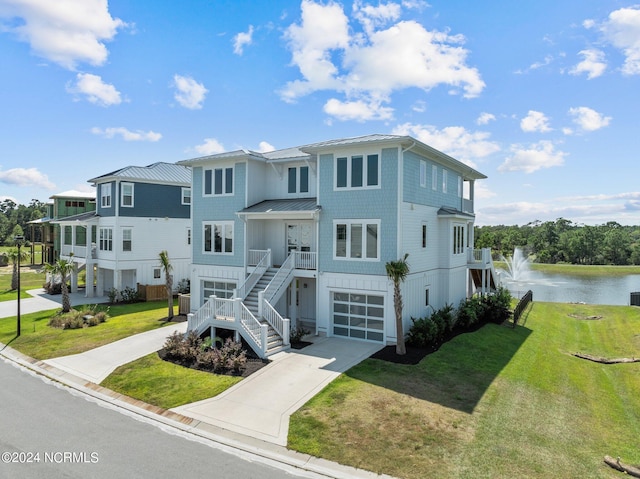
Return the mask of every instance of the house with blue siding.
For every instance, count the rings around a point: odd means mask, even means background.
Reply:
[[[106,295],[113,287],[120,292],[128,288],[137,289],[137,285],[163,285],[165,281],[159,260],[160,251],[167,250],[173,269],[174,285],[183,279],[188,279],[191,260],[191,171],[187,166],[159,162],[146,166],[129,166],[88,180],[96,187],[96,211],[58,219],[61,231],[61,257],[74,262],[76,266],[71,283],[72,291],[77,290],[77,274],[86,268],[86,285],[96,285],[86,289],[87,297]],[[80,245],[77,238],[86,238]]]
[[[402,285],[405,331],[410,325],[410,318],[424,316],[447,304],[455,304],[477,291],[488,292],[496,283],[489,251],[473,251],[474,182],[487,177],[469,166],[409,136],[377,135],[340,139],[264,153],[238,150],[178,162],[192,168],[192,257],[190,329],[200,333],[217,328],[233,329],[263,356],[288,347],[290,329],[300,325],[318,335],[337,336],[392,345],[396,340],[393,285],[386,275],[386,263],[409,254],[410,274]]]

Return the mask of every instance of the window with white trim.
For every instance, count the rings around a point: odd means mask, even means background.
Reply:
[[[161,278],[161,268],[154,268],[153,272],[154,274],[154,279],[158,279]]]
[[[335,173],[334,184],[336,189],[373,188],[380,188],[380,163],[378,154],[369,154],[367,155],[356,155],[348,157],[338,157],[335,161]]]
[[[184,205],[190,205],[191,203],[191,188],[188,188],[185,187],[181,188],[181,204]]]
[[[134,183],[121,183],[121,206],[126,207],[134,207]]]
[[[432,190],[437,191],[438,184],[437,181],[437,167],[436,165],[432,165]]]
[[[457,194],[459,198],[462,198],[463,194],[463,180],[461,176],[458,176],[458,189]]]
[[[128,252],[132,251],[132,229],[130,228],[126,228],[122,229],[122,251],[124,252]]]
[[[427,247],[427,224],[423,222],[422,225],[421,231],[422,235],[422,247],[423,249]]]
[[[464,252],[465,237],[464,232],[464,226],[453,226],[453,254],[463,254]]]
[[[99,228],[99,250],[104,251],[113,251],[113,228]]]
[[[334,220],[334,259],[373,260],[378,260],[380,255],[379,252],[380,241],[379,243],[380,220]]]
[[[204,248],[204,252],[207,253],[233,254],[233,221],[229,222],[212,222],[203,224]]]
[[[309,166],[301,166],[299,167],[292,167],[288,168],[288,193],[307,193],[309,190]]]
[[[192,241],[192,232],[191,228],[187,228],[187,245],[191,245]]]
[[[420,185],[422,187],[426,187],[427,183],[427,165],[426,161],[422,160],[420,160],[420,173],[419,171]]]
[[[210,169],[204,170],[204,195],[233,195],[233,167],[228,167],[226,168],[217,168],[212,170]]]
[[[219,281],[203,281],[202,292],[203,290],[203,304],[212,295],[217,297],[225,299],[232,298],[234,290],[237,286],[237,284],[233,282]]]
[[[72,243],[72,227],[70,226],[64,226],[64,237],[63,244],[66,245],[71,245]]]
[[[448,172],[448,171],[444,169],[443,168],[442,181],[442,191],[443,193],[447,193]]]
[[[112,207],[111,206],[111,183],[107,183],[100,185],[100,189],[101,207],[106,208]]]

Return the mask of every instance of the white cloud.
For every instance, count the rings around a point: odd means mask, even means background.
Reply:
[[[122,101],[120,94],[113,85],[104,82],[100,76],[86,73],[78,73],[76,77],[76,83],[72,85],[67,85],[67,90],[71,93],[78,94],[86,96],[87,100],[92,103],[102,106],[108,106],[120,104]]]
[[[570,74],[575,75],[579,75],[582,73],[586,73],[588,79],[592,79],[601,76],[607,68],[607,64],[605,61],[605,57],[604,52],[596,49],[588,49],[578,52],[585,58],[569,71]]]
[[[563,165],[566,153],[561,151],[556,151],[553,143],[549,141],[541,141],[532,145],[528,148],[524,148],[518,145],[511,146],[512,155],[507,158],[503,164],[499,166],[498,171],[502,172],[523,171],[526,173],[532,173],[540,169],[553,167]]]
[[[206,138],[203,144],[195,146],[195,150],[202,155],[211,155],[219,153],[226,151],[223,145],[214,138]]]
[[[55,185],[48,178],[48,176],[39,171],[37,168],[13,168],[4,171],[0,171],[0,183],[15,185],[22,187],[39,187],[50,190],[54,189]]]
[[[469,132],[464,127],[456,126],[446,127],[440,130],[433,126],[429,125],[421,125],[406,123],[395,127],[391,133],[398,135],[407,135],[412,136],[420,141],[469,165],[475,168],[476,160],[490,155],[499,151],[500,148],[498,144],[489,140],[490,134],[486,132]]]
[[[600,29],[608,41],[614,46],[622,51],[626,57],[622,70],[623,74],[632,75],[640,74],[640,6],[634,6],[616,10],[610,13],[608,20],[603,23]]]
[[[548,125],[549,120],[544,114],[544,113],[532,110],[529,110],[527,116],[522,119],[520,123],[521,129],[525,132],[547,132],[552,130]]]
[[[199,83],[192,78],[175,74],[173,80],[173,85],[176,89],[174,97],[179,104],[184,107],[190,109],[201,109],[207,93],[208,91],[203,84]]]
[[[269,143],[265,141],[260,141],[258,151],[262,153],[273,151],[275,150],[275,147],[273,146]]]
[[[491,121],[495,121],[496,119],[495,115],[486,112],[482,112],[476,121],[476,124],[481,125],[485,125],[489,123]]]
[[[91,129],[91,133],[110,139],[120,135],[124,141],[147,141],[154,142],[158,141],[162,138],[162,134],[151,131],[146,132],[139,130],[134,132],[122,127],[112,127],[103,129],[96,127]]]
[[[391,108],[382,106],[380,102],[373,101],[367,102],[363,100],[351,101],[343,101],[333,98],[326,102],[323,109],[325,113],[341,121],[352,120],[360,121],[373,120],[386,120],[393,118],[393,109]]]
[[[603,116],[602,114],[588,107],[569,108],[569,115],[573,117],[573,122],[579,126],[582,130],[589,131],[594,131],[602,128],[608,126],[612,118]]]
[[[241,32],[234,36],[233,40],[234,44],[234,53],[238,55],[243,55],[244,47],[252,44],[252,39],[254,28],[251,24],[247,32]]]
[[[292,64],[298,68],[302,78],[287,83],[280,93],[283,100],[291,102],[305,95],[322,90],[331,90],[345,94],[345,99],[336,99],[325,105],[325,111],[334,112],[342,119],[366,120],[373,119],[389,119],[392,109],[382,105],[390,103],[390,96],[394,91],[409,88],[420,88],[426,91],[441,85],[448,85],[453,92],[468,97],[474,97],[480,94],[485,85],[476,69],[466,65],[468,51],[462,47],[464,37],[446,32],[430,31],[415,21],[398,21],[401,10],[399,4],[390,3],[373,6],[358,1],[354,5],[354,17],[363,27],[362,33],[352,26],[341,5],[333,2],[323,5],[310,0],[302,0],[301,22],[288,26],[285,34],[292,56]],[[354,109],[362,111],[362,116],[353,115]]]
[[[109,53],[104,43],[113,39],[118,30],[127,25],[121,20],[110,16],[107,0],[32,0],[26,1],[0,2],[0,17],[12,21],[12,23],[4,23],[3,28],[17,35],[20,40],[29,43],[34,54],[72,70],[81,62],[97,66],[105,63]],[[22,21],[17,22],[13,21],[16,17]]]

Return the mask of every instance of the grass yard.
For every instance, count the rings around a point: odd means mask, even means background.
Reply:
[[[0,319],[0,342],[7,344],[26,355],[38,359],[46,359],[83,352],[108,343],[139,333],[161,327],[167,324],[167,301],[158,301],[109,306],[109,312],[110,318],[107,322],[94,327],[71,330],[62,330],[47,326],[48,320],[60,310],[53,310],[21,315],[21,336],[16,339],[16,317]],[[82,307],[74,305],[75,310]],[[100,305],[99,309],[108,307]]]
[[[490,324],[475,332],[459,336],[415,366],[405,366],[369,359],[342,375],[291,417],[289,435],[289,448],[334,461],[402,478],[617,478],[621,474],[603,464],[604,455],[618,456],[628,464],[640,464],[640,363],[604,365],[573,357],[570,353],[579,352],[612,358],[640,356],[640,309],[628,307],[534,303],[525,314],[524,324],[513,329]],[[602,316],[601,320],[575,319],[579,317]]]
[[[31,296],[25,292],[28,290],[42,288],[45,279],[45,275],[41,266],[21,266],[20,278],[21,288],[21,298],[28,298]],[[17,290],[11,290],[12,266],[0,267],[0,301],[17,300]]]
[[[243,378],[213,374],[183,367],[160,359],[156,352],[135,361],[119,367],[100,384],[105,387],[123,394],[163,408],[168,409],[192,402],[216,396],[240,381]]]

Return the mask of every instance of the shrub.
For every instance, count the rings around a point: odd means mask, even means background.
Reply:
[[[108,318],[108,313],[105,311],[95,311],[95,307],[91,307],[81,310],[72,310],[68,313],[62,314],[57,314],[49,320],[48,325],[51,327],[63,329],[79,329],[85,327],[92,327],[105,322]]]
[[[511,295],[507,288],[500,287],[496,293],[484,296],[483,299],[483,320],[486,322],[501,324],[505,321],[508,320],[512,313],[510,309],[511,301]]]
[[[462,300],[461,301],[457,311],[455,327],[463,329],[467,329],[470,328],[483,319],[484,307],[481,298],[477,296],[473,296],[473,297]]]
[[[290,333],[290,342],[293,343],[297,343],[301,342],[303,337],[310,333],[310,331],[299,325],[295,328],[291,328]]]
[[[120,293],[120,295],[122,302],[127,303],[131,303],[138,302],[139,300],[139,294],[137,290],[133,288],[129,287],[125,287]]]
[[[168,337],[164,345],[164,353],[166,358],[181,363],[186,366],[193,366],[199,369],[203,369],[210,370],[214,372],[222,372],[231,371],[237,374],[246,366],[247,358],[246,353],[242,347],[242,343],[234,341],[229,337],[220,348],[212,348],[205,345],[212,340],[204,341],[194,332],[189,332],[186,336],[174,331],[174,333]]]
[[[189,294],[190,292],[190,280],[188,279],[183,279],[178,283],[177,288],[178,293],[183,294]]]
[[[118,290],[115,288],[111,288],[107,291],[107,295],[109,299],[109,302],[112,304],[116,303],[116,302],[118,298]]]
[[[454,322],[453,305],[449,304],[437,310],[431,315],[431,319],[435,324],[437,328],[436,337],[436,342],[442,342],[447,334],[452,328]]]
[[[56,295],[61,294],[62,290],[62,283],[58,282],[55,282],[49,281],[43,284],[43,288],[46,292],[48,294],[52,295]]]
[[[428,347],[433,344],[437,335],[437,325],[429,318],[418,318],[418,319],[411,317],[412,324],[408,334],[408,344],[415,347],[424,348]]]

